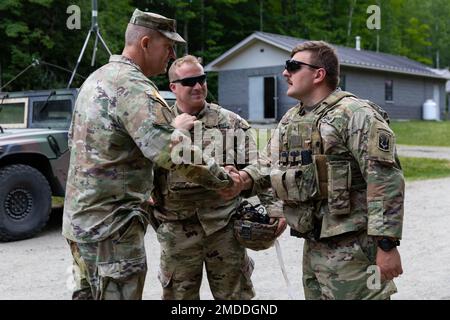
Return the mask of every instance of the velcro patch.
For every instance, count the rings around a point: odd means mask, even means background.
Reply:
[[[386,152],[390,152],[392,147],[392,135],[388,132],[384,130],[379,129],[377,134],[378,144],[378,148],[382,151]]]

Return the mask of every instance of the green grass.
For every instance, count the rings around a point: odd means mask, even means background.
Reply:
[[[62,207],[64,203],[64,197],[52,197],[52,206],[53,208],[58,207]]]
[[[444,121],[440,122],[432,121],[392,121],[390,125],[396,135],[396,143],[406,145],[436,146],[450,147],[450,121]]]
[[[438,159],[420,158],[404,157],[400,157],[400,160],[406,180],[410,181],[415,180],[434,179],[439,178],[446,177],[450,176],[450,161],[446,160]]]
[[[440,159],[420,158],[404,157],[400,157],[400,159],[404,173],[405,178],[409,181],[440,178],[450,176],[450,161]],[[443,122],[435,122],[427,123],[418,121],[414,121],[414,123],[424,127],[431,128],[430,130],[436,131],[441,130]],[[268,136],[265,134],[266,130],[261,130],[261,133],[258,137],[258,148],[260,151],[266,146]],[[396,127],[405,132],[409,131],[410,122],[397,122],[398,126]],[[450,122],[447,122],[443,127],[447,126],[449,130],[450,130]],[[442,146],[450,146],[450,142],[442,141],[448,143]],[[450,131],[447,135],[447,139],[450,140]],[[423,140],[424,142],[419,145],[426,145],[427,141]],[[411,143],[415,145],[417,143]]]

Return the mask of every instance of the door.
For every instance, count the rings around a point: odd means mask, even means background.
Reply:
[[[277,78],[274,76],[268,76],[264,77],[249,77],[249,100],[248,98],[249,106],[249,120],[255,122],[264,122],[275,121],[277,117]]]

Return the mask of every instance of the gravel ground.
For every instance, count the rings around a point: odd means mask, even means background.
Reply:
[[[397,149],[400,156],[411,157],[419,157],[426,158],[443,159],[450,160],[450,147],[439,147],[421,146],[417,146],[397,145]]]
[[[404,272],[396,281],[399,291],[392,299],[450,299],[450,235],[448,231],[450,224],[450,178],[411,182],[406,184],[406,203],[403,238],[400,248]],[[32,239],[8,243],[0,243],[0,299],[70,299],[71,275],[70,277],[71,259],[69,249],[60,233],[61,210],[56,209],[52,215],[50,223],[42,233]],[[256,290],[256,299],[289,299],[286,286],[278,262],[275,248],[258,252],[250,251],[250,256],[255,260],[256,266],[252,279]],[[301,284],[301,256],[303,241],[289,236],[287,231],[279,238],[288,277],[292,285],[295,299],[304,299]],[[143,299],[160,299],[161,290],[157,277],[159,258],[159,248],[154,231],[149,229],[146,239],[149,269]],[[205,280],[201,290],[201,299],[213,299]]]

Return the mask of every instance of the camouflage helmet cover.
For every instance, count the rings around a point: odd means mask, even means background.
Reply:
[[[272,224],[268,215],[264,214],[258,213],[262,208],[265,213],[266,209],[261,205],[258,205],[259,209],[255,209],[258,207],[253,206],[246,201],[244,201],[238,210],[239,218],[234,221],[234,234],[236,239],[245,247],[256,251],[268,249],[273,245],[276,239],[276,232],[278,225],[278,218]]]

